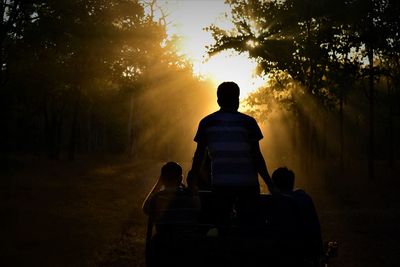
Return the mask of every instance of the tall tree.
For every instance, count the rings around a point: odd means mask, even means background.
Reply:
[[[232,21],[235,27],[230,31],[224,30],[213,25],[209,27],[215,39],[215,44],[208,49],[211,54],[227,49],[233,49],[240,52],[247,52],[249,56],[258,59],[261,73],[274,73],[278,70],[287,72],[292,78],[304,86],[306,95],[321,107],[328,110],[338,107],[339,111],[340,133],[340,157],[343,164],[344,138],[343,117],[344,99],[354,86],[358,79],[368,78],[369,120],[368,165],[370,177],[374,174],[373,168],[375,141],[375,122],[374,118],[375,108],[375,83],[382,74],[381,68],[382,53],[394,44],[395,37],[390,37],[389,31],[385,31],[386,20],[394,21],[393,16],[384,14],[389,11],[390,6],[395,7],[394,2],[385,0],[353,1],[344,1],[322,0],[318,1],[300,0],[272,1],[242,0],[229,0],[232,10]],[[300,108],[296,110],[305,135],[307,155],[312,155],[318,140],[310,140],[309,136],[315,132],[316,117],[310,119],[303,115],[300,102]],[[322,122],[327,119],[321,117]]]
[[[73,159],[77,152],[122,152],[137,153],[138,148],[145,150],[144,146],[134,145],[145,138],[151,144],[160,143],[159,147],[170,145],[169,140],[161,140],[160,136],[149,134],[149,128],[156,129],[159,124],[165,124],[174,129],[171,138],[177,136],[179,131],[187,131],[188,125],[174,126],[175,121],[164,115],[170,112],[181,112],[181,119],[194,116],[193,105],[186,103],[191,97],[200,98],[207,94],[203,90],[208,85],[195,77],[189,63],[176,52],[174,38],[167,36],[164,22],[147,14],[141,2],[134,0],[113,1],[47,0],[31,1],[2,1],[11,7],[4,8],[7,15],[15,3],[27,19],[20,27],[11,27],[6,36],[7,50],[2,49],[7,59],[6,69],[8,81],[2,88],[2,108],[5,112],[1,114],[6,124],[6,130],[1,132],[4,136],[1,141],[10,145],[10,151],[40,151],[44,148],[49,158],[67,157]],[[176,100],[175,105],[162,105],[165,109],[155,109],[158,99],[146,95],[166,98],[174,96]],[[187,108],[190,112],[185,113],[175,108]],[[28,8],[22,10],[23,4],[31,3]],[[8,16],[3,16],[3,22],[8,20]]]
[[[386,41],[386,45],[382,51],[382,74],[386,80],[389,115],[388,121],[388,143],[389,157],[388,155],[389,163],[389,167],[394,168],[395,153],[398,146],[395,141],[396,132],[396,112],[395,107],[398,100],[399,102],[400,84],[400,19],[398,15],[400,11],[400,3],[397,1],[389,0],[387,3],[387,7],[384,11],[383,16],[383,26],[381,30],[385,32]],[[397,110],[397,115],[399,114],[399,110]]]
[[[284,71],[304,87],[309,98],[321,103],[328,108],[333,105],[333,99],[327,85],[326,77],[329,70],[329,50],[327,44],[334,33],[333,28],[335,19],[338,15],[345,1],[242,1],[228,1],[232,8],[232,21],[236,27],[231,31],[226,31],[214,26],[209,27],[216,41],[209,51],[211,55],[225,49],[234,49],[240,52],[245,52],[258,60],[261,73],[273,73],[277,70]],[[297,113],[299,124],[302,129],[304,144],[302,148],[307,156],[309,162],[313,162],[313,158],[320,149],[319,141],[309,137],[320,138],[324,136],[316,134],[316,125],[318,120],[322,122],[325,120],[323,116],[310,118],[309,114],[312,107],[296,100],[296,107],[293,111]],[[314,112],[314,114],[324,114]]]

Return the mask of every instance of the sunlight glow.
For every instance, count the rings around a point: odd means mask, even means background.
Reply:
[[[169,1],[160,1],[163,9],[167,10],[169,23],[167,29],[169,34],[174,34],[180,37],[180,41],[178,45],[179,51],[192,62],[194,71],[198,75],[206,79],[210,79],[214,82],[216,86],[223,81],[233,81],[237,83],[241,89],[241,98],[247,97],[248,93],[253,91],[265,83],[263,79],[253,74],[257,64],[248,58],[246,53],[239,54],[228,50],[208,58],[206,46],[214,42],[210,32],[205,31],[204,28],[214,24],[224,29],[231,29],[233,26],[226,18],[225,14],[230,12],[230,8],[223,0],[203,1],[197,1],[171,0]],[[250,39],[247,44],[253,48],[257,46],[258,42]]]
[[[254,91],[266,82],[261,77],[257,77],[254,73],[256,63],[250,60],[246,54],[239,54],[226,51],[218,54],[205,61],[203,64],[198,65],[198,69],[194,70],[202,76],[209,77],[213,81],[216,87],[223,81],[233,81],[237,83],[241,89],[241,99],[247,96],[250,92]]]
[[[254,48],[258,46],[259,44],[259,42],[257,41],[251,40],[251,39],[246,42],[246,43],[249,47]]]

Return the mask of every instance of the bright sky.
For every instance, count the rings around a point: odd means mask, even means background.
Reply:
[[[244,54],[239,55],[231,51],[222,52],[210,58],[207,55],[205,46],[214,42],[210,32],[206,32],[204,28],[213,24],[226,28],[232,28],[231,23],[225,19],[224,14],[230,12],[229,6],[225,4],[223,0],[159,0],[158,2],[168,14],[167,21],[169,22],[168,27],[168,33],[179,35],[182,39],[180,47],[181,51],[193,62],[194,69],[196,73],[212,80],[216,86],[223,81],[234,81],[241,87],[241,97],[245,97],[249,93],[264,83],[262,78],[253,75],[256,63],[252,61]]]

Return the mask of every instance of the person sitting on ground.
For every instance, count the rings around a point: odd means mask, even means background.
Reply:
[[[188,237],[197,232],[198,215],[200,211],[200,202],[182,183],[183,176],[181,166],[175,162],[167,162],[161,169],[161,175],[143,203],[143,212],[149,216],[146,238],[146,266],[152,267],[165,266],[185,266],[176,262],[176,251],[181,251],[184,256],[188,260],[192,256],[191,251],[196,251],[187,241]],[[153,236],[153,228],[155,226],[156,232]],[[188,262],[183,260],[182,262]]]
[[[273,172],[272,176],[272,180],[277,188],[278,188],[283,195],[287,195],[293,198],[298,205],[302,221],[302,235],[306,243],[306,248],[307,248],[305,252],[309,257],[314,258],[321,256],[323,249],[321,233],[321,229],[319,220],[314,204],[311,197],[302,189],[298,189],[294,190],[295,175],[294,172],[286,167],[280,167]]]
[[[189,190],[188,191],[182,182],[183,178],[181,166],[175,162],[167,162],[161,169],[161,174],[159,178],[144,202],[143,207],[143,212],[147,215],[152,217],[153,221],[156,226],[157,232],[162,231],[161,227],[174,225],[195,223],[196,219],[196,214],[199,210],[199,204],[196,198],[193,197]]]

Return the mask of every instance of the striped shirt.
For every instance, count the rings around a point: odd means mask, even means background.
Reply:
[[[221,110],[207,116],[201,120],[194,141],[201,143],[206,144],[209,156],[211,160],[211,174],[213,186],[258,186],[258,174],[251,152],[251,148],[252,144],[256,143],[263,138],[260,128],[254,118],[239,112],[230,112]]]

